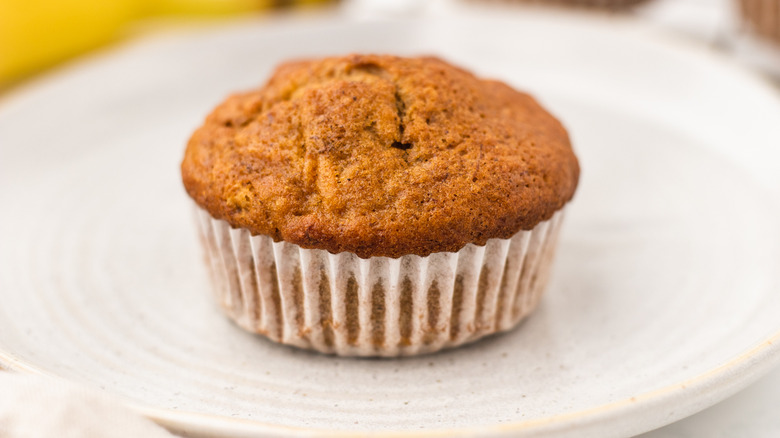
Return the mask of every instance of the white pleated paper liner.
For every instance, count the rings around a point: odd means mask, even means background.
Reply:
[[[485,246],[467,245],[459,251],[435,253],[425,257],[409,255],[395,259],[384,257],[360,258],[351,253],[332,254],[324,250],[306,249],[287,242],[275,242],[268,236],[253,236],[246,229],[234,229],[225,221],[214,219],[203,209],[196,207],[199,229],[219,302],[230,318],[246,330],[264,335],[276,342],[343,356],[399,356],[426,353],[470,342],[490,334],[510,329],[535,308],[546,286],[563,211],[556,212],[550,220],[539,223],[533,230],[520,232],[509,239],[490,239]]]

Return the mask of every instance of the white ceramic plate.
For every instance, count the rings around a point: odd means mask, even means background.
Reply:
[[[626,21],[529,13],[450,11],[440,18],[373,23],[318,17],[280,22],[251,21],[217,29],[189,31],[142,41],[69,68],[6,99],[0,107],[0,361],[9,368],[58,376],[116,394],[156,421],[194,436],[292,436],[364,434],[418,436],[628,436],[666,424],[717,402],[753,381],[777,362],[780,339],[778,196],[780,192],[780,102],[769,86],[701,49],[663,39]],[[189,206],[179,181],[178,165],[188,134],[227,92],[260,84],[278,61],[294,56],[368,50],[377,52],[434,53],[533,92],[569,126],[583,169],[580,188],[565,225],[552,284],[539,310],[516,331],[450,352],[400,360],[337,359],[279,346],[243,332],[225,319],[211,301]]]

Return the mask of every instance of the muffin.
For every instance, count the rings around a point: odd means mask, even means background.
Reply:
[[[738,0],[738,5],[744,27],[749,31],[766,41],[780,48],[780,0]]]
[[[189,140],[181,168],[184,187],[193,201],[219,304],[239,326],[281,343],[338,355],[391,356],[420,354],[460,345],[514,326],[536,307],[546,283],[565,205],[574,195],[580,170],[564,127],[532,98],[498,81],[482,79],[434,57],[407,58],[377,55],[351,55],[281,64],[263,87],[233,95],[218,106]]]

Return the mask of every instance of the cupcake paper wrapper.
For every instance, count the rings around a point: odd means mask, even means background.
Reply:
[[[197,220],[217,298],[229,317],[246,330],[264,335],[276,342],[343,356],[396,356],[420,354],[460,345],[513,327],[536,307],[547,282],[563,211],[556,212],[552,218],[537,225],[533,230],[520,232],[509,239],[490,239],[485,246],[467,245],[459,251],[435,253],[425,257],[409,255],[395,259],[384,257],[361,258],[351,253],[332,254],[324,250],[308,249],[286,242],[275,242],[268,236],[253,236],[246,229],[234,229],[225,221],[214,219],[203,209],[196,207]]]

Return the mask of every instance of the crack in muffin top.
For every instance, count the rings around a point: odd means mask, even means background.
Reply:
[[[580,169],[564,127],[530,96],[497,81],[483,79],[434,57],[404,58],[391,55],[356,55],[282,63],[263,87],[231,96],[218,106],[189,140],[181,167],[184,185],[189,195],[215,218],[227,221],[231,226],[309,248],[323,249],[333,253],[349,251],[363,258],[375,256],[398,257],[409,254],[424,256],[434,252],[457,251],[469,243],[483,245],[489,238],[508,238],[521,230],[528,230],[550,217],[574,196]]]

